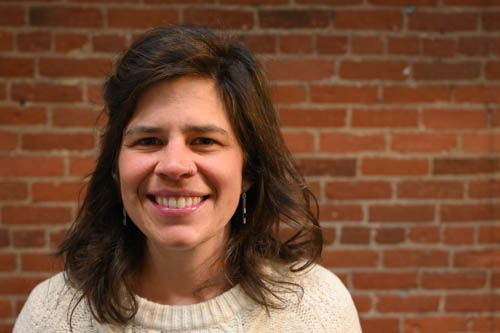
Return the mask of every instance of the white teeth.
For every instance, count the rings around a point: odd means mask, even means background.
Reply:
[[[158,204],[169,208],[184,208],[199,204],[202,200],[202,197],[162,197],[158,196],[154,198]]]

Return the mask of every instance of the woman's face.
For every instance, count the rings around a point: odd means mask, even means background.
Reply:
[[[125,129],[118,164],[121,196],[128,215],[148,239],[148,245],[165,250],[188,250],[201,249],[208,251],[218,251],[224,243],[229,232],[229,222],[237,207],[243,185],[249,186],[242,180],[243,152],[236,138],[213,80],[200,78],[184,77],[176,80],[158,83],[150,88],[139,98],[134,115]]]

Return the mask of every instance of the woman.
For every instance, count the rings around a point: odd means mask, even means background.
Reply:
[[[32,292],[15,325],[15,332],[292,332],[360,332],[359,320],[350,295],[336,276],[315,263],[321,252],[321,231],[316,217],[310,210],[310,193],[299,174],[283,141],[264,78],[254,58],[244,46],[199,27],[171,27],[152,30],[130,48],[118,62],[115,73],[105,82],[104,93],[108,122],[96,168],[90,180],[89,189],[77,219],[60,248],[59,254],[65,257],[65,272],[42,283]]]

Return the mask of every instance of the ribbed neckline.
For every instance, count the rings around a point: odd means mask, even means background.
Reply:
[[[251,301],[239,286],[239,284],[220,295],[205,302],[189,305],[164,305],[152,302],[146,299],[136,296],[139,306],[138,311],[134,319],[134,323],[142,327],[154,330],[163,331],[171,331],[191,329],[198,329],[211,326],[215,324],[219,324],[232,318],[250,305]]]

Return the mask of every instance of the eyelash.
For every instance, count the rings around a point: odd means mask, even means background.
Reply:
[[[160,145],[163,143],[160,139],[153,137],[145,137],[147,138],[142,138],[138,140],[137,140],[136,144],[143,146],[151,146]],[[192,141],[192,144],[205,146],[208,145],[213,145],[217,143],[216,140],[210,138],[204,137],[198,137]]]

